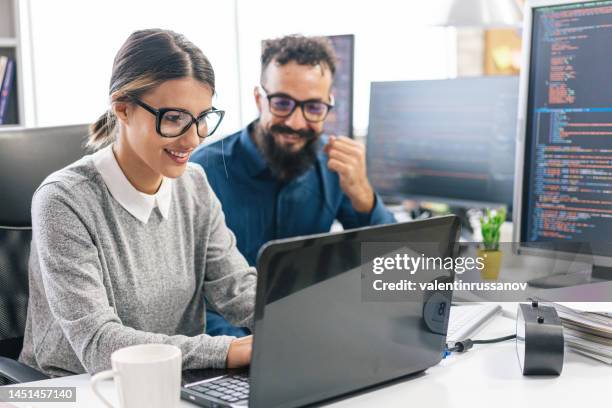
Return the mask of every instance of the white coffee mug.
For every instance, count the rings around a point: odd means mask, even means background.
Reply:
[[[127,347],[116,351],[111,355],[112,369],[95,374],[91,379],[91,385],[94,393],[108,408],[115,408],[102,395],[98,388],[100,381],[114,378],[121,408],[134,408],[138,407],[157,408],[171,408],[178,407],[180,402],[181,369],[182,357],[181,351],[177,346],[161,344],[145,344]]]

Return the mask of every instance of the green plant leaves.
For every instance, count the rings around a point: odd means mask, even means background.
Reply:
[[[494,211],[487,209],[485,215],[480,219],[481,225],[481,231],[483,239],[483,245],[486,250],[499,250],[500,230],[502,225],[505,221],[506,217],[506,208],[501,208]]]

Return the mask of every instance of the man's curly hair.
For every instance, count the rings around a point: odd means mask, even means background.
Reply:
[[[263,49],[261,57],[262,71],[262,77],[267,67],[273,60],[282,66],[294,60],[298,65],[309,65],[314,66],[320,64],[329,68],[333,77],[336,70],[336,56],[331,41],[325,37],[308,37],[300,35],[289,35],[281,38],[265,40],[263,43]]]

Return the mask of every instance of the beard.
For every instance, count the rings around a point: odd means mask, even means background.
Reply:
[[[306,172],[316,162],[319,143],[319,137],[321,132],[318,133],[310,129],[298,130],[282,125],[274,125],[268,130],[264,130],[258,122],[255,126],[254,136],[257,148],[263,156],[274,177],[283,182],[287,182],[292,180]],[[276,143],[274,136],[275,133],[295,135],[306,140],[304,146],[297,151],[291,151]]]

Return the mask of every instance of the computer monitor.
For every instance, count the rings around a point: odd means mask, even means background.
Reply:
[[[612,1],[548,1],[529,1],[525,7],[523,43],[524,53],[520,84],[514,229],[514,237],[519,253],[549,256],[593,263],[593,278],[612,279],[612,122],[612,60],[605,51],[612,40]],[[583,275],[564,275],[536,281],[531,284],[545,287],[566,286],[585,282]]]
[[[22,228],[26,229],[31,226],[31,200],[35,191],[45,178],[54,171],[59,170],[82,157],[86,152],[84,145],[88,131],[88,125],[75,125],[71,126],[37,128],[10,128],[0,129],[0,191],[2,195],[0,202],[0,228],[18,229]]]
[[[446,203],[460,207],[484,207],[504,205],[511,209],[513,193],[518,78],[514,76],[478,77],[457,79],[391,82],[373,82],[371,86],[369,126],[367,138],[367,166],[369,178],[375,189],[387,202],[413,199]]]
[[[341,135],[353,137],[353,97],[354,75],[354,51],[355,37],[352,35],[345,35],[327,36],[331,41],[336,53],[337,60],[335,77],[332,87],[332,93],[335,99],[335,105],[328,115],[325,122],[324,128],[324,132],[329,135]]]

